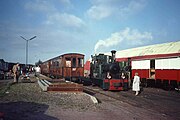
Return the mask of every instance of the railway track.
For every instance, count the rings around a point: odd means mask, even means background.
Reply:
[[[148,88],[146,88],[139,96],[135,96],[133,92],[131,90],[127,91],[111,92],[113,91],[105,91],[91,87],[87,87],[85,86],[83,91],[88,93],[88,92],[92,95],[96,97],[101,102],[108,102],[105,100],[109,100],[108,98],[110,98],[114,100],[114,104],[113,101],[111,103],[115,105],[123,103],[129,106],[131,106],[137,108],[143,109],[149,112],[157,115],[168,116],[178,118],[180,118],[180,108],[178,108],[176,107],[180,105],[180,97],[178,93],[174,91],[166,91],[160,90],[153,88],[154,89]],[[102,96],[108,97],[107,98],[107,99],[102,98]],[[122,109],[126,109],[125,105]],[[127,108],[127,111],[129,111],[129,110]],[[130,111],[132,112],[134,111]],[[158,91],[160,92],[157,92]]]
[[[128,95],[123,95],[119,94],[119,92],[104,91],[100,89],[94,88],[96,89],[89,87],[87,87],[85,86],[83,91],[87,93],[96,97],[97,97],[97,98],[101,103],[101,97],[100,95],[107,97],[120,102],[124,102],[130,105],[137,107],[142,107],[142,103],[140,104],[137,103],[139,102],[135,102],[135,100]],[[108,100],[109,102],[109,99]]]
[[[121,110],[125,111],[131,114],[134,114],[135,111],[138,111],[138,113],[136,113],[136,117],[144,119],[146,119],[142,117],[142,114],[146,113],[144,114],[153,113],[151,114],[158,116],[162,116],[156,111],[152,109],[146,108],[147,107],[143,106],[143,103],[139,104],[133,100],[130,99],[124,96],[120,95],[119,94],[118,96],[119,92],[103,91],[104,90],[88,87],[84,87],[84,92],[88,93],[92,95],[97,98],[97,100],[101,103],[110,104],[111,106],[113,105],[118,111],[118,109]],[[138,110],[141,109],[141,111]]]
[[[116,99],[114,100],[118,100],[120,99],[112,95],[107,94],[107,92],[108,92],[110,91],[106,91],[106,92],[102,90],[97,88],[93,88],[85,86],[84,85],[83,91],[91,95],[96,97],[98,93],[99,94],[110,98]],[[100,100],[100,98],[96,98],[99,100]]]

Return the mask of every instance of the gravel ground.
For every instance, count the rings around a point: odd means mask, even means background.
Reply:
[[[42,92],[40,88],[37,83],[18,83],[20,84],[15,84],[11,86],[9,90],[4,94],[1,93],[0,102],[0,112],[5,112],[6,116],[5,115],[6,119],[13,119],[17,117],[19,119],[30,119],[31,117],[39,119],[39,114],[42,114],[42,112],[45,112],[49,114],[55,113],[60,110],[60,111],[64,112],[64,110],[68,111],[71,110],[80,112],[89,110],[94,111],[95,111],[100,108],[99,106],[94,104],[91,100],[89,96],[84,93],[70,93],[50,92]],[[43,119],[45,118],[40,118]]]
[[[49,92],[42,92],[40,88],[37,83],[19,83],[11,85],[9,90],[5,94],[2,92],[4,88],[0,89],[0,112],[5,112],[5,120],[93,120],[91,119],[98,120],[120,120],[118,119],[125,120],[171,120],[178,119],[178,117],[167,116],[166,114],[163,114],[158,111],[148,110],[150,109],[143,108],[126,103],[126,101],[118,101],[114,99],[101,96],[101,104],[94,104],[91,100],[89,96],[84,93],[71,93]],[[128,96],[127,99],[131,99]]]

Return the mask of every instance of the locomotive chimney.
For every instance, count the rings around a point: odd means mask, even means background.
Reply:
[[[115,61],[115,59],[116,51],[114,50],[111,51],[112,55],[112,63],[116,62]]]

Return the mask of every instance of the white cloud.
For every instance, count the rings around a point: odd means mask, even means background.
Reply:
[[[94,19],[95,19],[99,20],[110,16],[115,9],[112,7],[104,5],[99,5],[97,6],[96,5],[92,6],[87,12],[87,15]]]
[[[63,6],[66,6],[68,8],[72,8],[73,6],[73,5],[70,0],[59,0],[62,5],[63,3]]]
[[[56,13],[48,16],[48,21],[47,19],[46,24],[50,24],[59,25],[64,27],[79,28],[83,27],[85,24],[83,20],[78,17],[75,16],[75,15],[64,13],[63,14],[59,13]]]
[[[100,20],[104,18],[115,16],[117,16],[121,19],[130,15],[134,14],[138,12],[144,8],[146,4],[145,0],[140,0],[136,1],[132,0],[125,1],[125,2],[121,0],[96,0],[98,1],[93,1],[92,4],[93,4],[91,8],[87,10],[87,15],[91,18],[96,20]]]
[[[56,11],[56,7],[55,9],[54,5],[52,5],[49,1],[43,0],[34,0],[36,1],[31,2],[33,1],[29,2],[28,1],[25,5],[25,9],[36,12],[43,12],[47,13]]]
[[[49,0],[32,0],[34,1],[30,1],[26,3],[24,7],[26,7],[24,8],[30,11],[36,12],[40,12],[49,13],[56,12],[60,9],[62,10],[66,9],[70,9],[73,8],[73,5],[70,0],[53,0],[55,1]]]
[[[111,46],[116,46],[121,43],[124,42],[134,45],[140,45],[144,44],[145,41],[152,40],[153,38],[153,37],[150,32],[140,32],[139,30],[135,29],[125,28],[125,29],[119,32],[113,33],[112,33],[110,37],[104,40],[99,40],[96,44],[94,48],[95,54],[98,51],[100,51],[100,49],[104,48],[113,47]]]
[[[83,20],[80,18],[72,14],[65,13],[60,12],[58,7],[63,7],[62,9],[64,9],[64,7],[69,8],[73,6],[70,0],[60,0],[55,2],[51,1],[51,2],[47,0],[35,0],[32,2],[27,2],[25,5],[25,9],[30,10],[30,12],[38,12],[45,13],[42,15],[44,15],[46,19],[41,23],[44,25],[54,25],[56,27],[65,27],[75,29],[79,29],[86,25],[85,24]]]

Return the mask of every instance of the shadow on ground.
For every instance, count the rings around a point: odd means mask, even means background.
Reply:
[[[31,102],[23,102],[19,101],[21,102],[14,102],[4,103],[0,103],[0,112],[3,112],[4,114],[4,120],[59,120],[56,118],[45,114],[45,113],[49,106],[44,104],[40,104]]]

